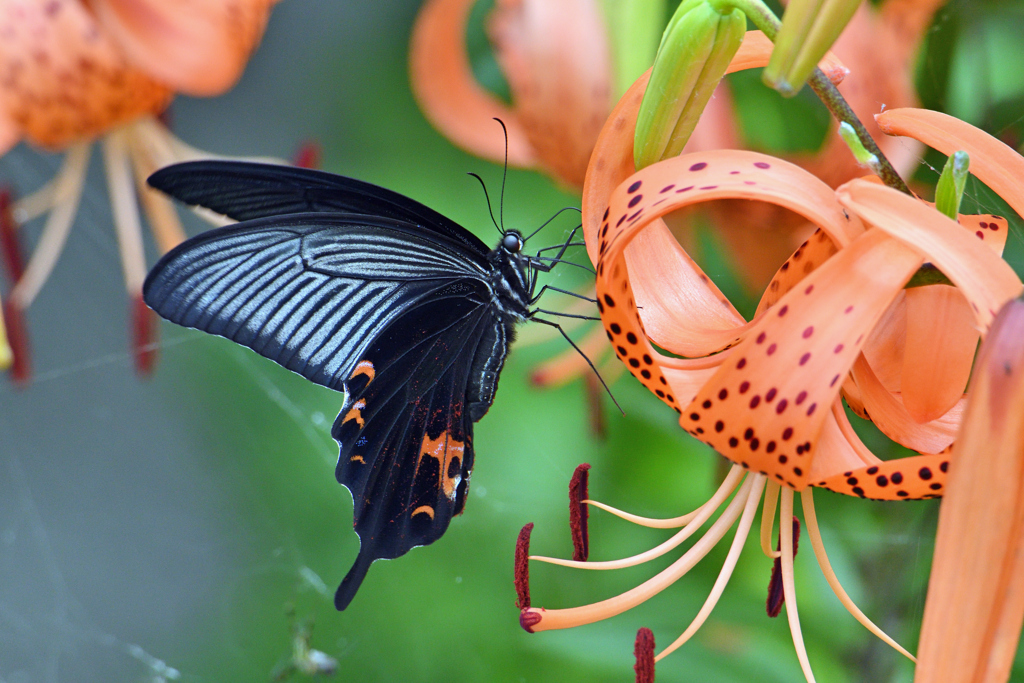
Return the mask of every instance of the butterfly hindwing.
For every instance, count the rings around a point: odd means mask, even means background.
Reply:
[[[411,334],[403,346],[398,336],[385,336],[369,349],[352,379],[352,390],[332,432],[341,447],[336,477],[353,492],[354,525],[361,542],[358,559],[336,593],[336,606],[342,610],[353,597],[370,564],[378,558],[396,558],[416,546],[432,543],[444,533],[452,517],[463,510],[473,461],[472,421],[466,406],[474,357],[484,333],[495,321],[485,307],[469,310],[456,300],[443,307],[425,306],[418,312],[425,321],[439,313],[450,317],[452,308],[466,311],[442,330],[425,334],[414,313],[401,327]]]

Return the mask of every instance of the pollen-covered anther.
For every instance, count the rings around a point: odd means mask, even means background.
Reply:
[[[587,561],[589,554],[589,544],[588,521],[589,512],[587,504],[582,501],[588,500],[588,472],[591,466],[585,463],[578,466],[574,472],[569,485],[569,514],[570,528],[574,550],[573,555],[573,561]]]
[[[530,536],[534,526],[532,522],[525,525],[521,530],[517,539],[514,564],[514,584],[517,596],[517,607],[525,612],[521,616],[521,623],[526,631],[532,631],[524,621],[528,614],[526,610],[531,606],[529,587],[529,546]],[[539,621],[539,614],[534,622]]]
[[[769,617],[777,617],[781,612],[785,599],[783,588],[781,556],[775,558],[768,587],[768,595],[766,605],[766,610]],[[800,521],[793,516],[793,556],[795,557],[798,551],[800,528]],[[781,552],[781,536],[776,550]]]
[[[636,683],[653,683],[655,679],[655,660],[654,656],[655,644],[653,633],[650,629],[643,627],[638,630],[634,646]]]

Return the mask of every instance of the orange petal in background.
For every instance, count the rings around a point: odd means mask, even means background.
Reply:
[[[600,8],[595,0],[498,0],[489,18],[488,31],[512,94],[515,111],[538,158],[538,163],[567,185],[581,188],[594,143],[612,106],[611,87],[612,82],[610,49]]]
[[[493,118],[502,118],[508,131],[508,161],[511,166],[530,167],[536,163],[536,156],[521,123],[513,111],[479,85],[474,78],[466,51],[465,34],[470,12],[476,0],[428,0],[419,11],[413,30],[410,48],[410,68],[412,88],[420,107],[430,122],[455,144],[475,155],[499,162],[504,159],[505,141],[498,133]]]
[[[178,0],[170,4],[164,0],[93,0],[88,3],[105,31],[131,64],[178,92],[198,96],[211,96],[221,94],[236,82],[262,35],[271,7],[277,0]]]

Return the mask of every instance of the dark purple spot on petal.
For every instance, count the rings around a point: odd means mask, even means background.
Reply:
[[[770,164],[766,162],[756,162],[755,161],[754,166],[761,169],[766,169],[770,168]]]
[[[705,162],[699,162],[692,165],[689,169],[691,171],[698,171],[702,170],[707,167],[708,164]]]
[[[776,413],[779,414],[783,413],[788,405],[788,401],[785,399],[781,399],[779,403],[777,404],[776,409]]]
[[[630,194],[638,190],[642,186],[642,181],[638,180],[630,185],[626,191]]]

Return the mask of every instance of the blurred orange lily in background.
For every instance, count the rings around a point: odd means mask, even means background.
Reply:
[[[150,371],[154,358],[155,319],[142,302],[141,287],[146,271],[137,199],[141,201],[161,252],[171,248],[185,237],[174,210],[166,198],[145,186],[145,178],[157,168],[176,161],[211,156],[181,143],[158,119],[176,92],[207,97],[224,92],[235,83],[262,35],[273,0],[189,0],[170,4],[154,0],[1,0],[0,13],[0,155],[23,140],[48,150],[66,150],[63,164],[54,179],[33,194],[13,202],[6,192],[0,199],[0,231],[8,273],[14,283],[3,308],[13,351],[12,375],[17,382],[28,381],[30,365],[23,313],[39,292],[57,260],[76,215],[93,141],[100,138],[126,285],[131,300],[136,367],[142,373]],[[17,234],[18,225],[43,214],[47,220],[28,264],[22,263]]]
[[[609,569],[636,565],[667,553],[691,535],[737,492],[704,537],[666,570],[624,594],[588,606],[561,610],[533,608],[521,590],[521,624],[530,631],[570,627],[614,616],[650,598],[684,575],[738,522],[738,530],[721,573],[703,608],[681,637],[657,656],[659,660],[691,637],[709,615],[728,580],[763,497],[761,544],[766,555],[781,559],[781,593],[802,670],[808,681],[814,680],[801,636],[793,575],[793,494],[800,491],[806,525],[818,563],[838,598],[862,624],[910,657],[861,613],[841,588],[825,553],[814,512],[812,486],[851,495],[892,501],[941,496],[963,416],[965,388],[979,337],[985,338],[998,309],[1024,291],[1021,281],[1001,256],[1009,226],[1002,216],[961,216],[955,222],[928,204],[869,178],[852,180],[835,189],[794,163],[754,152],[720,150],[683,154],[633,172],[633,141],[637,113],[646,84],[646,75],[623,97],[606,124],[592,157],[583,196],[583,226],[588,252],[597,270],[597,296],[603,324],[621,362],[658,398],[680,413],[680,426],[735,463],[724,483],[709,501],[690,514],[664,521],[641,518],[580,498],[643,526],[683,529],[655,549],[611,563],[530,558],[576,567]],[[764,291],[753,319],[748,323],[680,245],[662,219],[678,209],[723,199],[765,202],[792,211],[817,229],[780,267]],[[942,113],[900,108],[877,116],[877,126],[887,134],[909,137],[949,154],[961,149],[969,154],[974,174],[1020,213],[1024,211],[1024,158],[984,132]],[[847,419],[843,401],[891,439],[919,454],[884,462],[862,443]],[[904,288],[925,264],[934,265],[951,283]],[[638,636],[637,651],[654,655],[650,632]],[[772,551],[770,540],[778,509],[780,548]],[[653,673],[653,660],[636,669]]]

